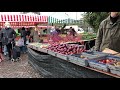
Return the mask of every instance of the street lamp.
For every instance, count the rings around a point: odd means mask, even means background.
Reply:
[[[77,11],[76,13],[76,21],[77,19]]]
[[[70,24],[70,16],[66,13],[64,14],[68,16],[68,24]]]

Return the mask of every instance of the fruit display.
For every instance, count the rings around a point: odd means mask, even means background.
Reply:
[[[117,75],[119,75],[120,77],[120,61],[116,61],[116,62],[109,64],[107,64],[108,68],[110,69],[110,73]]]
[[[105,60],[100,60],[98,61],[99,63],[108,64],[116,62],[116,60],[112,59],[103,59]]]
[[[89,65],[88,62],[89,58],[83,55],[82,56],[82,52],[81,54],[77,54],[69,55],[68,59],[69,61],[70,62],[80,66],[88,66]]]
[[[120,62],[117,62],[112,64],[115,65],[113,66],[120,67]]]
[[[81,55],[80,58],[87,58],[85,56]]]
[[[46,43],[31,43],[28,45],[36,46],[34,47],[46,48],[50,45]]]
[[[87,60],[90,59],[86,56],[80,55],[80,58],[85,59],[83,60]]]
[[[82,39],[85,40],[90,40],[96,38],[96,34],[92,33],[86,33],[82,34]]]
[[[48,49],[52,51],[60,53],[66,55],[79,54],[82,52],[86,51],[84,48],[84,46],[82,46],[74,44],[53,44],[49,46]]]
[[[83,53],[79,54],[71,55],[78,58],[80,58],[86,60],[90,59],[86,56],[84,55],[81,54]]]

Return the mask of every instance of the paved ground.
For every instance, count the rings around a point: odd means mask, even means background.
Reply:
[[[23,55],[21,55],[22,60],[17,62],[13,62],[6,60],[2,61],[0,64],[0,78],[42,78],[30,65],[29,63],[28,65],[27,55],[25,54]]]
[[[8,60],[5,60],[0,63],[0,78],[44,78],[40,76],[30,65],[31,64],[28,64],[27,54],[23,54],[25,55],[21,55],[22,60],[17,62],[12,62]],[[107,76],[102,74],[102,75],[99,73],[91,71],[87,69],[80,67],[82,68],[78,68],[76,65],[76,70],[79,70],[80,72],[80,78],[86,77],[87,78],[88,76],[92,78],[93,77],[97,78],[101,77],[100,78],[102,77],[105,78],[103,77],[108,78],[106,77],[110,78],[110,76]]]

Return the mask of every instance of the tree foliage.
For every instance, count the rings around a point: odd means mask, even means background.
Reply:
[[[108,15],[108,12],[85,12],[83,15],[84,22],[86,22],[93,28],[96,33],[98,29],[100,24],[104,19],[108,17],[109,13]]]

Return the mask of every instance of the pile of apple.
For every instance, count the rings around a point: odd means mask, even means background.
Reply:
[[[112,59],[107,59],[103,60],[100,60],[98,61],[99,63],[108,64],[116,62],[116,60]]]
[[[72,44],[53,44],[49,46],[48,49],[52,51],[60,53],[66,55],[79,54],[82,52],[87,51],[84,49],[85,48],[78,45]]]

